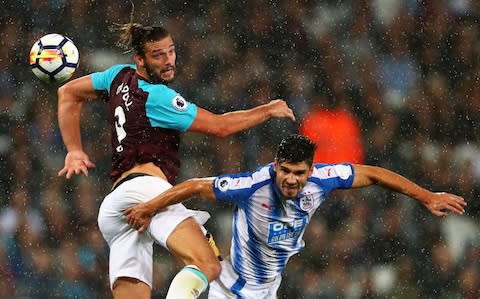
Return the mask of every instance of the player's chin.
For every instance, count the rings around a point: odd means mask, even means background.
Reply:
[[[167,72],[162,72],[161,76],[162,80],[169,83],[174,81],[175,76],[175,72],[173,71],[169,71]]]
[[[299,192],[298,188],[290,188],[284,187],[282,191],[283,195],[288,198],[296,198]]]

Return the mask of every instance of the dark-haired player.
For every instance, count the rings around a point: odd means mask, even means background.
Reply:
[[[232,233],[230,256],[221,262],[222,268],[219,278],[210,284],[209,299],[219,299],[232,298],[257,299],[277,298],[276,293],[281,281],[281,275],[285,268],[290,257],[299,252],[304,246],[303,236],[306,228],[316,210],[324,201],[330,192],[336,189],[346,189],[363,187],[376,184],[411,197],[423,204],[435,216],[445,216],[447,212],[464,213],[465,200],[461,197],[446,193],[434,193],[421,187],[400,175],[380,167],[352,164],[313,164],[315,144],[306,137],[294,134],[287,137],[278,146],[275,161],[252,172],[222,175],[214,178],[190,179],[177,185],[150,201],[131,207],[124,212],[130,224],[141,232],[147,228],[152,216],[172,204],[176,204],[193,197],[230,202],[235,205]]]
[[[188,131],[201,132],[223,137],[245,130],[273,118],[286,118],[294,120],[293,112],[283,100],[273,100],[266,104],[251,109],[220,114],[214,114],[191,103],[167,85],[174,80],[176,69],[176,51],[172,36],[162,27],[143,26],[132,22],[119,27],[123,31],[119,43],[133,52],[134,65],[115,65],[104,71],[91,74],[66,83],[58,91],[58,119],[61,132],[67,151],[64,168],[58,174],[69,178],[76,174],[88,175],[88,169],[95,166],[83,150],[80,131],[80,119],[82,104],[89,99],[104,98],[108,106],[113,150],[111,178],[113,183],[112,192],[105,197],[99,210],[98,221],[99,227],[110,248],[109,274],[112,291],[115,298],[150,298],[152,283],[152,260],[153,242],[158,242],[183,261],[185,266],[172,281],[166,298],[195,298],[207,288],[209,282],[219,275],[220,265],[205,237],[202,224],[209,218],[208,213],[188,210],[181,204],[171,206],[154,216],[146,234],[140,234],[129,226],[121,212],[132,205],[146,201],[172,187],[180,170],[179,149],[181,133]]]

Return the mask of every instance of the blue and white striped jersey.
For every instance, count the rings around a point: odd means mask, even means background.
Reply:
[[[306,185],[295,200],[287,200],[281,196],[281,192],[275,183],[275,173],[272,163],[250,172],[217,176],[212,184],[217,200],[230,202],[236,205],[233,217],[232,243],[230,252],[232,265],[240,278],[251,283],[261,284],[272,280],[282,273],[290,257],[302,250],[304,246],[303,236],[307,225],[316,210],[330,192],[335,189],[348,189],[352,186],[354,171],[352,164],[314,164],[314,170]]]

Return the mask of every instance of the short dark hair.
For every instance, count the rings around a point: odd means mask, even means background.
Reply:
[[[136,54],[144,56],[145,52],[145,44],[148,42],[152,42],[156,41],[161,40],[171,35],[164,27],[158,26],[144,26],[141,24],[134,22],[134,6],[132,1],[132,9],[130,17],[130,22],[126,24],[116,24],[112,27],[112,31],[120,31],[120,36],[117,45],[128,52],[132,51]]]
[[[305,162],[309,165],[312,165],[316,145],[313,141],[306,137],[298,134],[291,134],[284,138],[280,143],[277,149],[276,159],[279,163],[286,162],[292,162],[294,163]]]

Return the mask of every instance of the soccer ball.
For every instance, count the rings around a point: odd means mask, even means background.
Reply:
[[[53,33],[45,35],[35,42],[31,49],[29,57],[29,62],[33,72],[39,79],[48,82],[63,82],[71,78],[71,77],[79,65],[79,53],[77,48],[70,39],[62,35]]]

